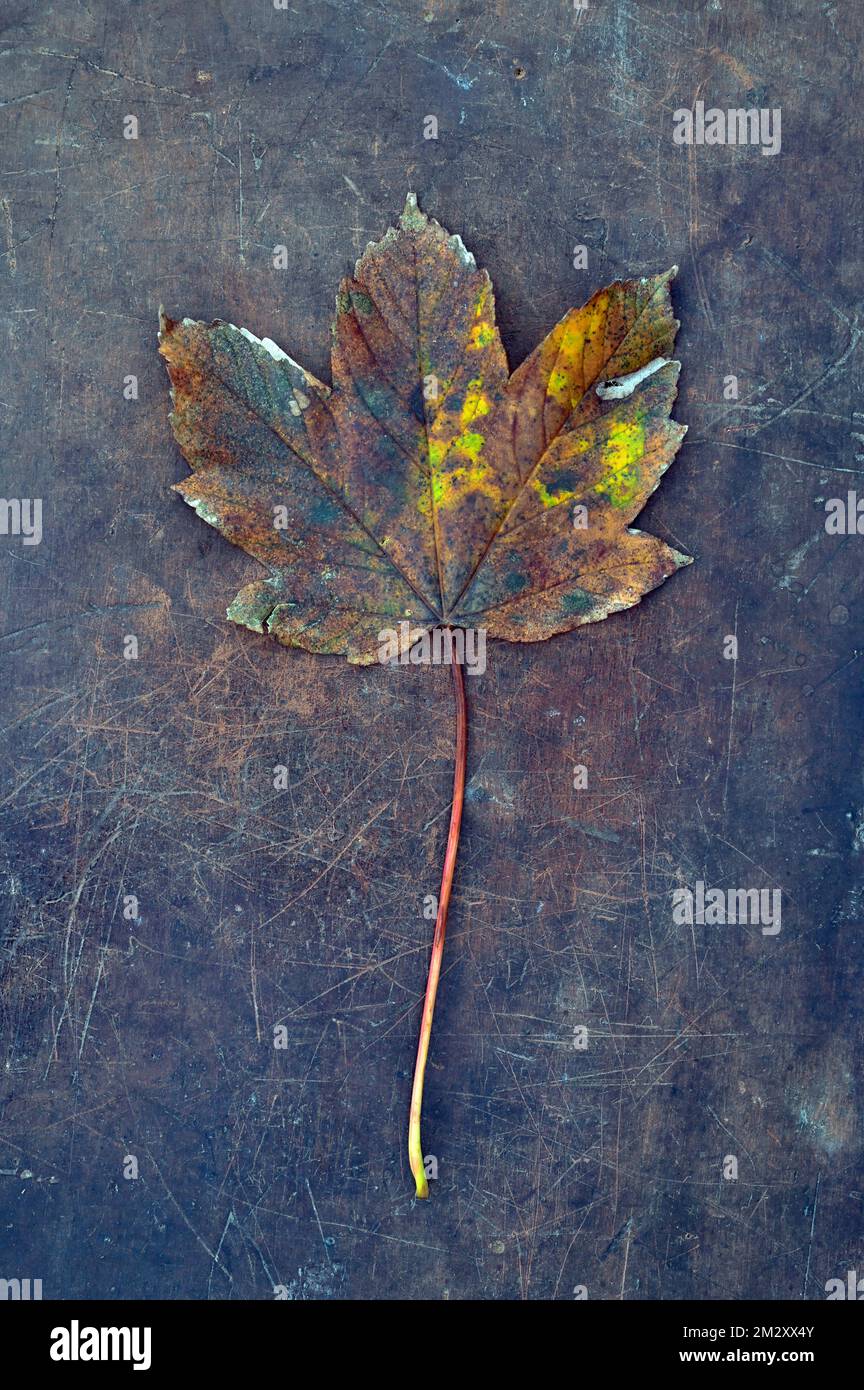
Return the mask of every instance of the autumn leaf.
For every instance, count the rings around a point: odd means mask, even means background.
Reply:
[[[202,518],[261,562],[268,573],[246,585],[227,609],[230,619],[285,644],[366,664],[379,660],[384,629],[394,630],[401,653],[433,629],[483,628],[489,638],[537,642],[630,607],[691,559],[631,525],[669,466],[687,429],[670,419],[681,364],[671,359],[676,329],[668,287],[675,272],[614,283],[566,314],[512,376],[496,325],[493,286],[462,242],[420,211],[411,193],[398,226],[369,247],[339,288],[332,351],[332,389],[319,381],[273,343],[229,323],[160,319],[160,343],[172,383],[174,435],[193,472],[175,487]],[[419,1131],[422,1088],[461,819],[467,740],[464,682],[458,661],[452,661],[457,713],[457,756],[451,824],[412,1095],[409,1155],[419,1197],[428,1195]]]

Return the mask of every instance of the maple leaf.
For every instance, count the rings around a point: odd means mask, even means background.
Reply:
[[[511,376],[496,323],[492,284],[459,239],[421,212],[410,193],[398,226],[370,246],[338,289],[330,389],[273,343],[226,322],[175,321],[160,313],[160,347],[171,377],[174,435],[193,472],[175,487],[202,518],[260,561],[269,573],[245,586],[227,609],[230,619],[289,645],[366,664],[379,660],[384,628],[395,632],[400,655],[432,629],[482,628],[490,638],[541,641],[629,607],[691,559],[631,525],[669,466],[687,429],[670,419],[681,364],[670,358],[677,327],[668,287],[675,272],[613,283],[565,316]],[[458,661],[452,660],[457,712],[457,751],[451,823],[412,1094],[408,1153],[419,1197],[428,1195],[419,1134],[422,1089],[461,819],[467,740],[464,683]]]

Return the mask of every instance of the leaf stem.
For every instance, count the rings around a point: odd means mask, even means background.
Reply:
[[[467,754],[467,708],[464,679],[460,662],[456,660],[452,631],[448,628],[456,717],[456,741],[452,809],[428,975],[414,1075],[410,1111],[408,1145],[410,1167],[415,1180],[417,1198],[426,1199],[429,1195],[420,1131],[424,1078],[430,1043],[432,1023],[446,932],[447,916],[457,856],[463,807]]]

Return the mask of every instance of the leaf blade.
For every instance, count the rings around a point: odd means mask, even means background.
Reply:
[[[260,561],[270,573],[242,589],[228,611],[232,620],[311,651],[343,654],[356,663],[375,660],[385,626],[411,641],[435,624],[486,625],[490,637],[538,641],[630,606],[690,559],[631,526],[676,454],[686,430],[671,419],[680,364],[670,360],[677,328],[668,288],[675,269],[647,279],[615,281],[566,314],[511,376],[496,324],[493,285],[461,242],[419,210],[410,194],[398,226],[370,245],[340,289],[333,335],[332,391],[271,342],[230,324],[161,319],[160,344],[172,381],[174,433],[193,473],[175,487],[201,517]]]

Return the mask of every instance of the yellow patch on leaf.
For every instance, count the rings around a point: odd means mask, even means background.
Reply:
[[[477,418],[488,414],[491,408],[488,397],[482,393],[483,378],[479,377],[470,381],[466,390],[465,399],[460,416],[461,425],[464,429]]]
[[[560,405],[569,410],[577,404],[586,390],[586,356],[604,325],[608,307],[608,297],[602,294],[595,300],[568,315],[550,337],[550,348],[555,354],[555,364],[549,375],[547,393]]]
[[[601,456],[604,473],[602,480],[594,486],[594,492],[606,496],[613,506],[624,507],[633,500],[636,495],[639,482],[639,471],[637,466],[645,452],[645,431],[642,419],[610,421],[608,427],[608,437],[604,443]]]
[[[494,328],[488,322],[482,321],[471,327],[469,341],[467,345],[468,350],[479,351],[489,346],[494,337]]]

